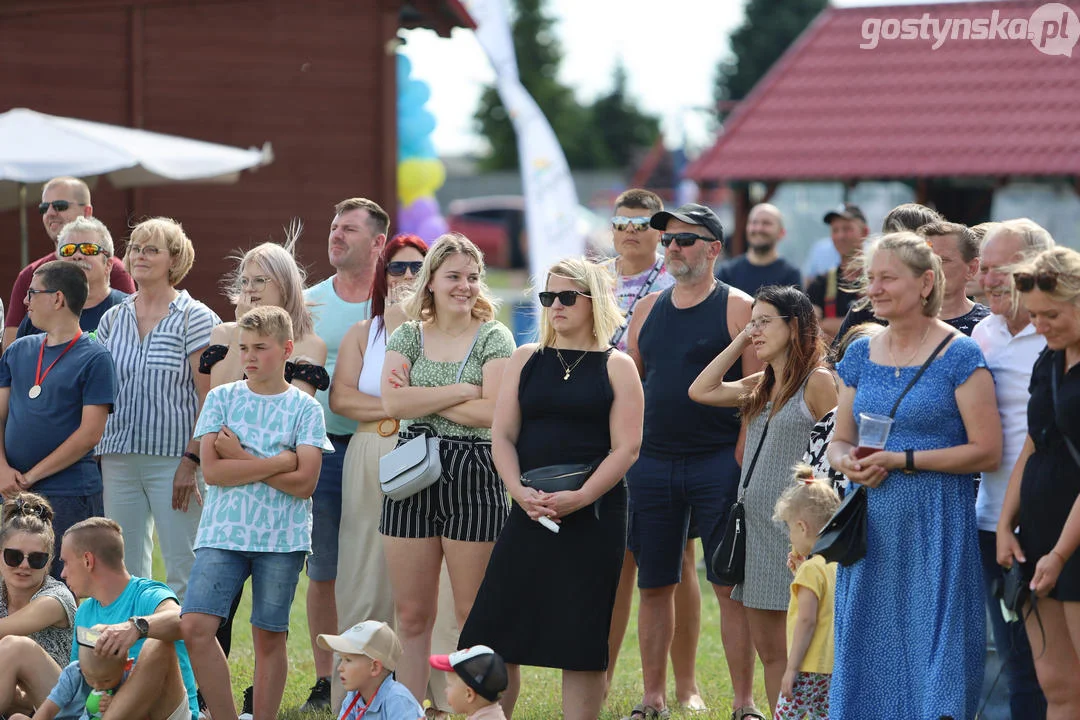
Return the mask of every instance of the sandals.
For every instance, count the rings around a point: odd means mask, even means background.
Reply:
[[[743,720],[747,718],[751,718],[755,720],[767,720],[767,718],[754,706],[736,708],[731,715],[731,720]]]
[[[638,704],[631,710],[630,714],[621,720],[667,720],[671,717],[670,708],[665,708],[659,710],[651,706],[642,704]]]

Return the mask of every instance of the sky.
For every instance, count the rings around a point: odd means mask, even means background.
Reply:
[[[711,106],[717,63],[729,53],[728,36],[743,22],[743,0],[585,0],[548,0],[548,13],[557,20],[555,25],[564,53],[559,80],[574,89],[580,101],[589,102],[611,88],[614,65],[620,57],[627,69],[630,94],[642,110],[661,118],[661,126],[669,146],[679,145],[685,136],[689,149],[707,147],[712,141],[707,107]],[[441,38],[428,29],[403,32],[407,43],[401,48],[413,64],[412,77],[428,82],[432,95],[426,107],[438,119],[432,140],[441,155],[457,155],[481,151],[485,145],[475,132],[472,117],[484,86],[494,81],[494,72],[472,31],[455,28],[451,38]],[[924,4],[927,0],[833,0],[835,6]]]

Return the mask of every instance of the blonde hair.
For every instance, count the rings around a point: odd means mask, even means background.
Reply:
[[[273,242],[265,242],[249,250],[241,256],[232,256],[238,263],[236,269],[225,278],[226,294],[232,304],[238,303],[240,279],[248,267],[253,264],[260,268],[281,291],[282,299],[281,307],[289,314],[296,339],[303,338],[314,332],[314,323],[310,308],[304,297],[306,272],[296,261],[295,248],[303,228],[300,220],[294,220],[286,230],[285,244],[281,245]]]
[[[622,324],[623,316],[616,303],[613,290],[615,278],[608,269],[598,264],[587,261],[584,257],[574,257],[561,260],[550,268],[547,275],[548,280],[554,275],[574,282],[582,292],[590,296],[592,304],[593,334],[604,346]],[[538,341],[541,348],[553,346],[556,340],[556,333],[550,322],[549,313],[540,310]]]
[[[31,492],[19,492],[14,498],[6,499],[0,509],[0,546],[12,535],[21,534],[40,536],[49,555],[50,565],[53,558],[55,538],[52,522],[54,517],[53,508],[46,498]]]
[[[498,302],[492,297],[484,281],[485,267],[482,253],[473,242],[460,233],[451,232],[443,235],[436,239],[425,257],[420,271],[413,285],[415,291],[402,304],[403,310],[410,319],[424,321],[437,317],[434,298],[428,287],[441,265],[450,257],[458,254],[463,255],[477,264],[480,276],[479,291],[472,312],[472,316],[485,322],[494,320]]]
[[[285,309],[274,306],[259,306],[248,311],[236,322],[239,330],[252,332],[265,337],[271,337],[283,345],[294,338],[293,327],[290,315]]]
[[[926,271],[932,271],[934,278],[930,293],[926,298],[921,310],[923,315],[929,317],[937,317],[944,299],[945,282],[940,259],[924,238],[913,232],[903,231],[884,235],[867,249],[863,269],[863,276],[860,289],[865,292],[869,284],[868,273],[875,253],[885,250],[893,252],[897,257],[912,273],[916,278],[921,277]],[[860,306],[865,307],[866,301]]]
[[[169,268],[168,279],[169,284],[174,287],[181,282],[190,270],[194,262],[195,255],[192,241],[185,233],[180,223],[172,219],[163,217],[155,217],[141,222],[133,228],[127,243],[128,249],[133,244],[143,243],[161,237],[171,258],[176,259],[175,267]],[[129,251],[124,257],[124,266],[130,275],[132,269],[132,259]]]
[[[1053,291],[1045,294],[1054,301],[1066,302],[1080,307],[1080,253],[1070,248],[1059,246],[1043,251],[1028,261],[1013,267],[1012,273],[1029,273],[1035,275],[1045,273],[1055,275],[1058,281]]]
[[[801,463],[794,466],[794,484],[785,489],[775,504],[773,519],[779,522],[801,520],[807,523],[811,532],[816,533],[820,531],[837,510],[841,502],[838,494],[828,479],[815,476],[812,467]]]

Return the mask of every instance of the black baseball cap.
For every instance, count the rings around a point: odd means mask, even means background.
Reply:
[[[492,702],[498,701],[500,694],[507,688],[508,676],[504,660],[489,647],[481,644],[446,655],[430,655],[429,662],[432,667],[439,670],[456,672],[466,684],[482,697]]]
[[[843,203],[838,207],[826,213],[823,221],[827,224],[831,223],[833,219],[840,218],[850,220],[858,220],[867,225],[865,216],[861,209],[856,205],[852,203]]]
[[[714,211],[707,207],[696,203],[688,203],[672,211],[661,211],[652,216],[650,222],[651,227],[662,231],[666,229],[668,222],[673,218],[688,224],[703,226],[712,234],[714,238],[722,243],[724,239],[724,231],[721,223]]]

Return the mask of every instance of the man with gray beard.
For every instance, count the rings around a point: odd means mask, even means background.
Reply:
[[[707,559],[720,543],[730,506],[736,498],[740,472],[735,450],[740,436],[740,422],[735,409],[707,407],[689,400],[688,389],[696,377],[742,330],[750,319],[752,299],[746,294],[715,279],[711,268],[722,249],[723,227],[712,209],[689,203],[672,212],[654,213],[649,224],[662,232],[666,269],[675,280],[674,287],[642,298],[629,326],[628,351],[642,375],[645,393],[644,436],[639,458],[628,474],[630,545],[637,563],[640,598],[638,627],[644,686],[643,701],[629,714],[629,720],[650,720],[666,709],[666,665],[674,630],[674,591],[681,578],[682,558],[692,508]],[[708,575],[721,609],[721,636],[731,675],[737,717],[765,717],[754,708],[752,693],[754,650],[744,609],[709,568]],[[749,346],[726,379],[736,380],[761,368],[755,353]]]

